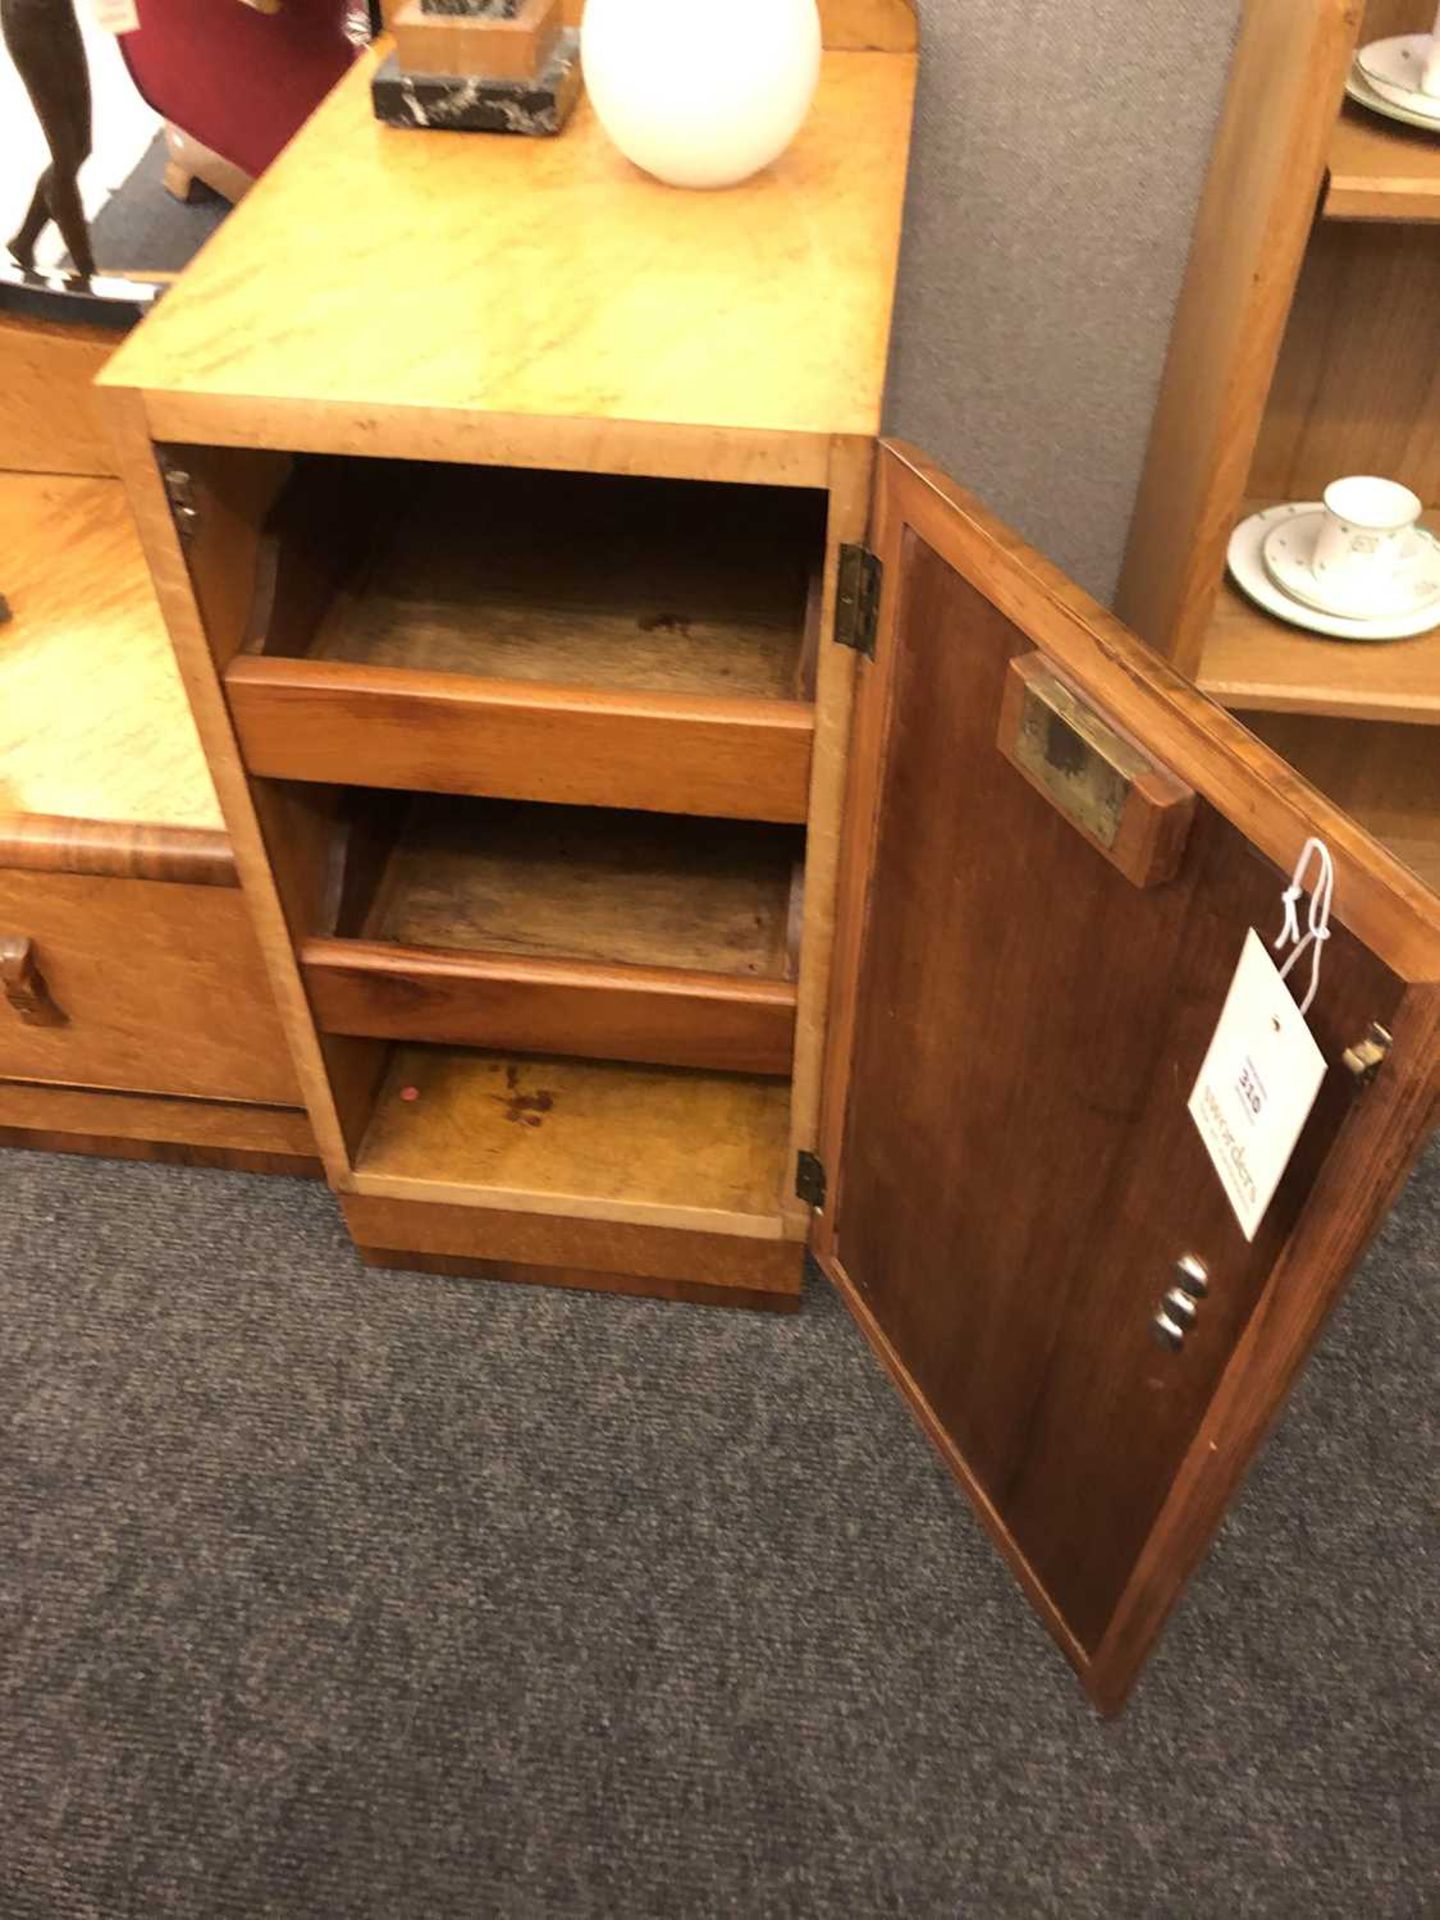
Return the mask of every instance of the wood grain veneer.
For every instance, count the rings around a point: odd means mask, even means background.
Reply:
[[[400,945],[687,970],[784,981],[793,974],[790,915],[803,841],[794,831],[744,823],[422,797],[408,806],[380,869],[329,930],[338,935]]]
[[[1440,226],[1323,222],[1314,232],[1295,291],[1293,308],[1253,453],[1245,493],[1259,499],[1317,499],[1330,480],[1347,473],[1376,472],[1411,487],[1426,505],[1440,506]]]
[[[1323,212],[1327,219],[1347,220],[1440,221],[1440,144],[1425,131],[1386,121],[1349,102],[1336,123],[1330,147]]]
[[[182,1098],[0,1080],[0,1146],[220,1167],[246,1171],[315,1176],[321,1171],[308,1121],[302,1108]]]
[[[790,832],[741,824],[490,803],[421,800],[392,828],[395,838],[378,857],[372,795],[348,830],[333,932],[305,939],[299,953],[318,1022],[328,1032],[782,1075],[790,1073],[796,999],[790,943],[799,842]]]
[[[60,816],[29,813],[0,817],[0,868],[45,873],[59,872],[232,888],[238,884],[233,857],[227,837],[221,830],[68,819]]]
[[[798,1311],[801,1291],[778,1291],[763,1288],[713,1285],[698,1281],[538,1265],[526,1265],[469,1257],[421,1254],[359,1245],[357,1249],[366,1265],[388,1269],[413,1270],[477,1280],[662,1299],[691,1306],[708,1306],[786,1313]],[[803,1264],[799,1247],[783,1247],[789,1265],[798,1269]]]
[[[827,52],[815,106],[790,152],[742,187],[716,195],[675,192],[641,174],[610,145],[584,100],[561,137],[548,141],[418,138],[375,125],[367,100],[374,56],[366,53],[188,270],[182,299],[168,298],[106,368],[105,384],[140,390],[155,437],[543,466],[825,484],[830,436],[876,432],[885,370],[916,62],[907,52]],[[345,320],[358,285],[365,286],[365,325]],[[401,257],[426,262],[420,277],[392,270]]]
[[[1256,734],[1369,831],[1438,895],[1440,891],[1440,754],[1435,733],[1428,727],[1377,723],[1295,713],[1254,712],[1241,715]]]
[[[0,870],[0,932],[31,941],[49,993],[65,1018],[60,1026],[28,1026],[0,1004],[0,1077],[287,1105],[297,1104],[297,1089],[243,901],[236,890],[58,872]]]
[[[116,826],[132,823],[164,830],[221,831],[222,819],[121,483],[114,479],[0,473],[0,584],[13,618],[0,627],[0,824],[25,814]]]
[[[778,1202],[792,1172],[788,1162],[788,1088],[773,1080],[561,1059],[508,1058],[436,1047],[396,1047],[347,1190],[396,1199],[422,1199],[775,1239],[786,1237]]]
[[[696,1067],[789,1077],[793,1049],[795,992],[788,983],[682,970],[434,952],[364,942],[316,939],[302,945],[300,957],[318,1024],[324,1032],[685,1067]]]
[[[784,699],[806,695],[799,667],[812,581],[823,554],[823,500],[795,490],[524,471],[309,461],[300,467],[266,534],[282,553],[269,563],[272,598],[256,607],[254,651],[322,660],[617,690]],[[311,551],[317,573],[330,547],[343,549],[328,601],[293,591],[286,566],[288,548]]]
[[[0,312],[0,472],[108,477],[117,472],[113,450],[92,382],[114,350],[117,336],[109,330],[59,324]],[[0,539],[0,554],[9,554],[10,548]]]
[[[617,1221],[346,1195],[340,1196],[347,1224],[362,1248],[375,1249],[385,1265],[407,1257],[385,1243],[393,1239],[424,1265],[441,1262],[434,1270],[473,1272],[477,1262],[500,1267],[502,1278],[534,1278],[540,1283],[659,1293],[661,1297],[717,1302],[763,1293],[783,1308],[798,1304],[804,1263],[804,1244]]]

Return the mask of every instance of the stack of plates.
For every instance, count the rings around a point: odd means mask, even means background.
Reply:
[[[1228,550],[1228,568],[1237,585],[1259,606],[1289,624],[1330,637],[1370,642],[1412,638],[1440,626],[1440,540],[1420,527],[1410,534],[1410,547],[1378,604],[1372,603],[1363,613],[1345,609],[1323,592],[1310,564],[1325,511],[1321,502],[1280,504],[1250,516],[1235,529]]]
[[[1434,41],[1434,36],[1422,33],[1397,36],[1371,43],[1357,53],[1346,86],[1348,96],[1373,111],[1405,124],[1440,133],[1440,95],[1425,92],[1421,83]]]

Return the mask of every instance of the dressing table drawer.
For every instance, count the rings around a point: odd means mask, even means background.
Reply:
[[[241,894],[234,886],[188,884],[79,872],[0,868],[0,1079],[298,1106],[300,1097]]]

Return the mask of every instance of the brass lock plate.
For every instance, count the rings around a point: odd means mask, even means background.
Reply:
[[[1113,731],[1094,709],[1083,704],[1071,689],[1048,672],[1031,680],[1025,687],[1015,754],[1018,763],[1056,802],[1058,807],[1104,847],[1114,847],[1134,779],[1147,770],[1148,762],[1130,743]]]
[[[1001,752],[1074,828],[1135,885],[1145,889],[1173,878],[1182,862],[1196,803],[1194,791],[1151,758],[1133,739],[1115,727],[1091,701],[1060,677],[1041,653],[1035,652],[1010,661],[1003,695],[997,744]]]

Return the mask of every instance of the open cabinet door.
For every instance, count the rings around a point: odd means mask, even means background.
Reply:
[[[814,1248],[1101,1708],[1118,1708],[1346,1279],[1423,1143],[1440,1089],[1440,904],[1382,848],[917,455],[882,447],[872,545],[884,569],[875,660],[862,670],[852,750],[821,1150],[827,1188]],[[1319,1094],[1255,1239],[1247,1241],[1187,1107],[1250,929],[1269,946],[1282,927],[1282,895],[1308,836],[1323,837],[1335,860],[1334,906],[1309,1025],[1327,1064]],[[1309,984],[1308,953],[1291,983]]]

